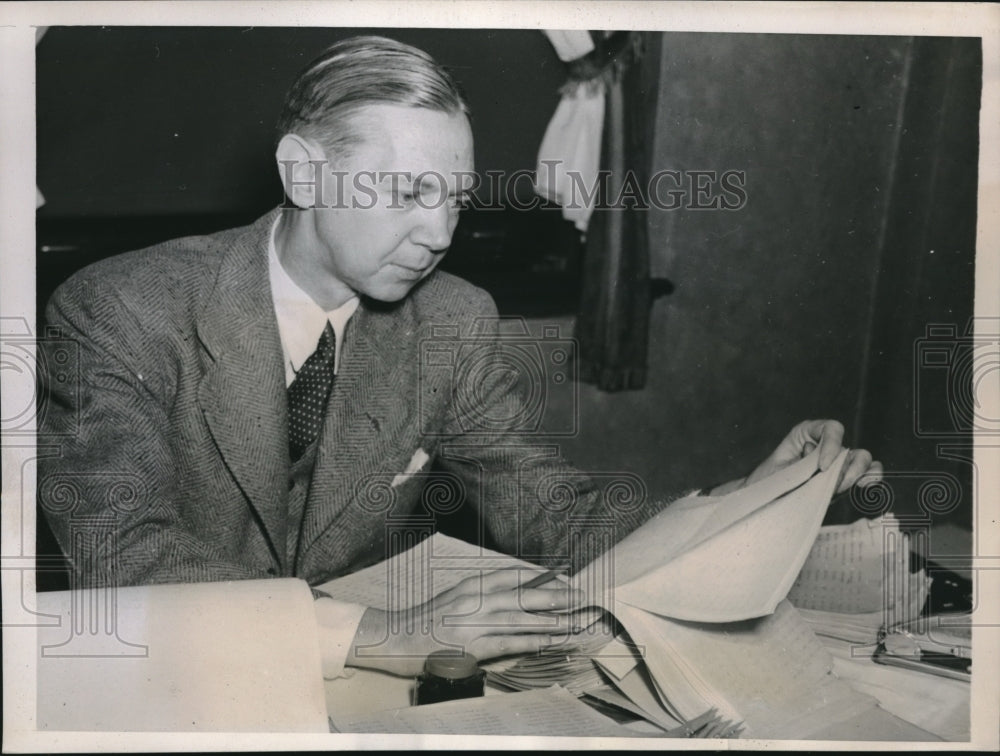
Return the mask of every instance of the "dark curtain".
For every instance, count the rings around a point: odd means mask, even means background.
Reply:
[[[604,60],[603,69],[606,101],[600,170],[609,177],[601,183],[597,204],[589,224],[582,268],[582,290],[575,334],[579,344],[579,378],[606,391],[641,389],[646,381],[651,292],[646,200],[658,97],[662,33],[647,32],[619,32],[594,39]]]

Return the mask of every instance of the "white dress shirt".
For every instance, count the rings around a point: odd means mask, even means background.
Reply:
[[[290,385],[301,366],[316,349],[327,322],[332,326],[336,337],[335,350],[335,373],[339,370],[341,349],[346,324],[359,306],[359,299],[355,296],[334,310],[325,311],[304,291],[296,284],[281,265],[275,245],[276,221],[271,233],[269,247],[269,277],[280,337],[285,358],[286,387]]]
[[[332,325],[336,337],[335,352],[335,372],[339,371],[342,340],[347,323],[360,302],[356,296],[333,311],[325,311],[304,291],[291,278],[280,263],[275,243],[277,220],[271,230],[269,246],[269,278],[284,359],[286,386],[290,385],[299,369],[316,348],[327,321]],[[319,598],[314,602],[319,629],[320,646],[324,678],[348,677],[353,670],[345,670],[346,658],[366,606],[342,602],[329,598]]]

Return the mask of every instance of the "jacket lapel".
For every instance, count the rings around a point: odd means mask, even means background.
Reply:
[[[199,387],[199,402],[212,435],[228,467],[264,525],[272,549],[283,569],[286,561],[286,540],[288,459],[285,384],[282,352],[270,289],[266,250],[272,225],[277,216],[276,210],[236,233],[228,250],[224,252],[214,290],[198,320],[198,335],[211,358]]]

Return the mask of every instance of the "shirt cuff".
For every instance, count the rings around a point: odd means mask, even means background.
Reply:
[[[316,597],[314,604],[318,626],[319,641],[322,664],[322,673],[325,680],[353,676],[353,670],[345,669],[345,662],[362,617],[367,608],[362,605],[341,602],[329,597]]]

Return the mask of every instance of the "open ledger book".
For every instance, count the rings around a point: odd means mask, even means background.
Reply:
[[[590,608],[610,611],[626,630],[629,639],[594,644],[599,622],[573,640],[593,661],[607,684],[578,692],[626,704],[666,730],[714,708],[730,720],[743,722],[743,735],[760,738],[859,737],[865,735],[849,723],[863,721],[881,731],[870,735],[924,739],[897,720],[888,724],[875,699],[857,692],[833,673],[833,661],[786,597],[810,552],[846,460],[845,450],[826,471],[818,471],[818,450],[802,460],[744,489],[719,497],[691,496],[675,502],[582,570],[571,582],[585,591]],[[467,577],[495,569],[528,566],[525,562],[437,534],[388,561],[318,587],[336,598],[396,610],[424,601]],[[555,654],[551,668],[527,658],[505,678],[508,688],[518,679],[527,688],[568,681],[559,674],[579,663],[571,643]]]
[[[691,496],[677,500],[580,572],[574,582],[596,603],[615,614],[623,604],[675,619],[717,623],[742,620],[772,613],[788,593],[813,545],[847,455],[846,449],[826,471],[818,472],[818,448],[803,459],[756,483],[721,497]]]

